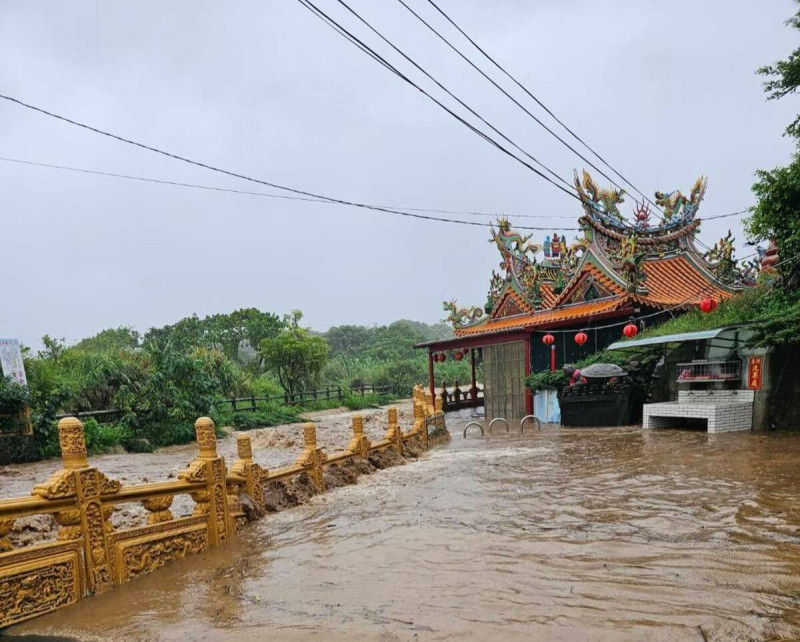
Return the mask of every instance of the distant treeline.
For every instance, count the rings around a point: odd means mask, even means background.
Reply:
[[[448,337],[452,330],[444,324],[429,325],[404,319],[385,326],[336,326],[324,333],[315,333],[301,325],[302,315],[298,310],[282,316],[252,308],[201,318],[194,314],[166,327],[148,329],[143,335],[129,327],[106,329],[71,346],[46,334],[42,341],[44,348],[37,352],[23,350],[29,385],[27,389],[0,377],[0,416],[0,431],[18,430],[17,416],[23,408],[30,408],[36,440],[43,455],[57,455],[56,415],[118,408],[118,422],[101,425],[91,419],[85,421],[90,451],[101,452],[122,446],[131,450],[143,450],[193,439],[192,423],[197,416],[211,414],[219,425],[233,424],[243,429],[295,421],[303,410],[325,406],[324,401],[305,407],[286,408],[277,403],[260,406],[256,413],[231,413],[229,405],[213,403],[220,398],[277,395],[333,385],[347,389],[361,385],[390,386],[401,396],[409,395],[413,384],[427,380],[427,353],[413,349],[414,344]],[[437,365],[437,381],[469,380],[469,363],[450,361]],[[370,396],[343,401],[352,408],[387,400]]]

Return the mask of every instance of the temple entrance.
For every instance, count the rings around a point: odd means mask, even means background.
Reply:
[[[526,415],[525,394],[525,372],[526,346],[524,341],[506,343],[486,346],[482,347],[484,370],[485,411],[487,422],[499,416],[510,421],[513,419],[520,420]]]

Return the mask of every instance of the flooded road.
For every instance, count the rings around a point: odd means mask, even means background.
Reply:
[[[106,594],[11,629],[12,634],[64,635],[87,640],[343,639],[428,640],[452,639],[775,640],[800,637],[800,436],[599,429],[566,430],[548,426],[523,440],[464,440],[452,421],[453,444],[426,453],[420,460],[360,478],[357,484],[314,497],[309,503],[254,523],[233,543],[186,560]]]

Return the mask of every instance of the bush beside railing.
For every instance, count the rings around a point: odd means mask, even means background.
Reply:
[[[269,471],[254,462],[250,436],[237,433],[237,459],[228,470],[224,458],[218,455],[214,422],[205,416],[194,423],[199,454],[176,479],[162,482],[125,486],[92,466],[88,458],[83,425],[75,416],[61,419],[58,428],[63,468],[54,473],[46,482],[35,486],[31,497],[0,500],[0,629],[74,603],[93,593],[100,593],[187,556],[226,543],[250,521],[265,514],[265,485],[304,474],[309,476],[317,493],[325,491],[324,468],[356,459],[366,459],[372,452],[391,448],[402,455],[405,442],[416,440],[426,450],[430,444],[428,433],[432,425],[439,440],[444,419],[440,399],[434,404],[430,394],[417,387],[414,391],[414,417],[412,429],[406,432],[399,427],[396,407],[388,409],[388,426],[383,439],[373,443],[365,436],[362,416],[353,416],[353,436],[345,450],[328,455],[317,444],[315,424],[304,425],[304,450],[292,464]],[[39,514],[52,515],[59,526],[56,542],[15,549],[9,537],[17,519]],[[146,525],[116,530],[109,521],[117,506],[138,502],[147,512]],[[189,495],[194,503],[192,516],[174,518],[170,508],[176,495]]]

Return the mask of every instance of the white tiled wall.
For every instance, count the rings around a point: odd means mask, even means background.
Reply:
[[[643,428],[648,429],[652,428],[673,427],[682,425],[680,419],[691,418],[706,420],[708,433],[748,430],[752,428],[753,391],[740,390],[738,396],[716,394],[702,397],[696,394],[690,397],[688,391],[680,391],[678,402],[645,404],[643,410]],[[735,391],[713,391],[717,393],[731,393]]]

